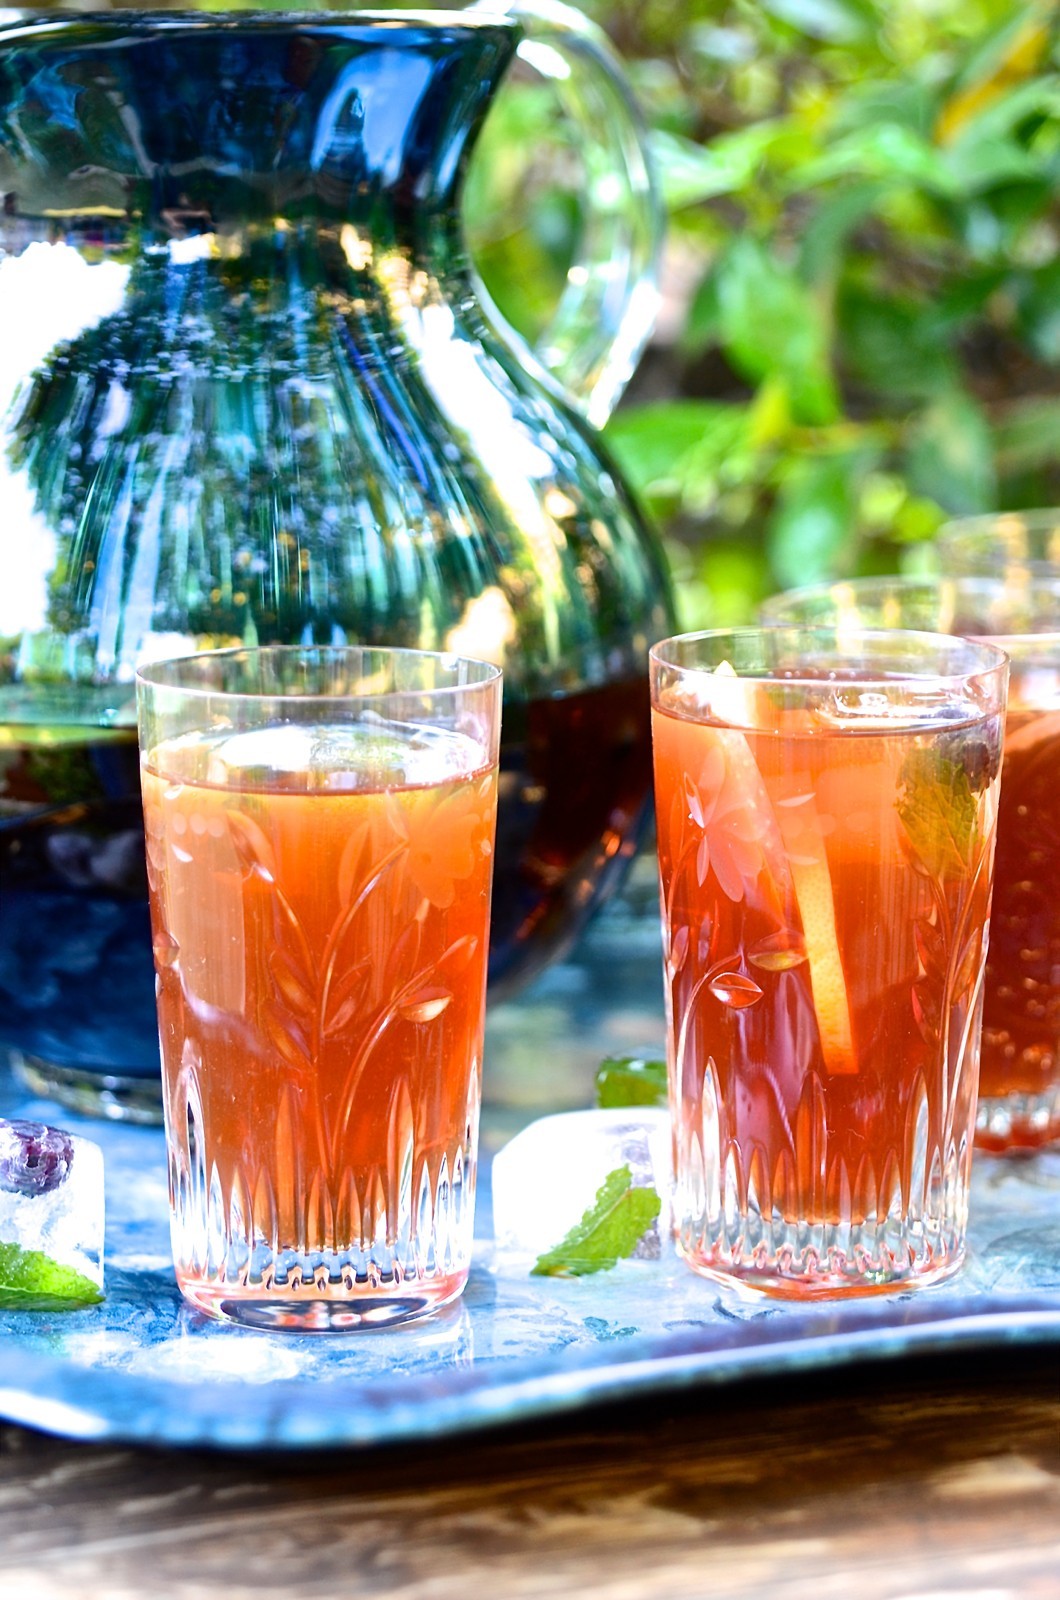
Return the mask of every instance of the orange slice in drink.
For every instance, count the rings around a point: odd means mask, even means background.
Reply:
[[[799,796],[796,805],[782,803],[776,807],[777,821],[783,838],[801,918],[823,1059],[827,1071],[833,1075],[852,1074],[858,1071],[847,987],[839,950],[830,871],[813,795]]]
[[[831,1075],[855,1074],[858,1070],[847,989],[838,944],[831,877],[814,795],[811,791],[773,807],[747,738],[733,727],[722,734],[730,767],[736,773],[752,810],[762,819],[768,814],[774,826],[767,828],[761,820],[758,831],[767,864],[779,891],[785,857],[800,912],[824,1066]],[[711,709],[728,721],[747,728],[754,725],[753,705],[743,699],[748,690],[729,663],[723,662],[713,671]],[[784,848],[779,853],[774,846],[779,839]],[[772,834],[774,847],[768,845]]]

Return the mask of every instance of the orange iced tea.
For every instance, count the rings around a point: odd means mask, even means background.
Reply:
[[[810,666],[778,697],[721,672],[656,686],[653,729],[680,1250],[700,1270],[778,1292],[803,1295],[878,1288],[945,1275],[960,1262],[978,1071],[979,1024],[1001,741],[1001,707],[956,697],[906,714],[874,684],[816,682]]]
[[[478,741],[451,729],[372,721],[190,734],[144,749],[142,774],[177,1278],[183,1293],[205,1311],[260,1326],[334,1328],[403,1320],[453,1299],[467,1278],[472,1226],[496,791],[496,763]]]

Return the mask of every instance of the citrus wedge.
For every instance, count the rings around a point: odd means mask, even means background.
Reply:
[[[858,1071],[847,987],[838,946],[831,876],[812,794],[803,798],[796,809],[781,805],[776,808],[777,821],[784,841],[803,928],[814,1005],[825,1069],[832,1075],[854,1074]],[[812,842],[813,856],[807,853],[808,842]]]
[[[757,818],[756,836],[778,897],[787,871],[790,875],[802,925],[823,1060],[829,1075],[849,1075],[858,1072],[847,986],[842,967],[835,921],[832,881],[813,791],[773,806],[747,737],[736,729],[755,726],[753,689],[740,681],[731,664],[723,661],[713,672],[711,684],[711,710],[736,726],[719,732],[730,769],[737,778],[751,815]]]

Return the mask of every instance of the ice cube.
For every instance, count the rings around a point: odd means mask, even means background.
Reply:
[[[310,768],[313,748],[313,735],[310,727],[294,724],[276,724],[268,727],[237,733],[220,738],[210,748],[208,777],[211,781],[219,784],[236,782],[249,776],[276,776],[282,774],[303,774]]]
[[[760,691],[759,684],[741,678],[729,661],[722,661],[715,668],[685,669],[679,681],[664,694],[664,707],[697,720],[708,718],[739,728],[755,728],[759,719],[756,713]]]
[[[893,695],[878,687],[867,688],[856,681],[827,682],[811,699],[810,708],[814,721],[826,731],[840,726],[846,731],[889,733],[898,730],[921,729],[927,734],[952,724],[975,722],[982,717],[982,707],[976,701],[957,694],[944,682],[936,686],[925,679],[913,689],[908,681]]]
[[[41,1123],[0,1119],[0,1306],[32,1308],[41,1304],[82,1303],[100,1297],[103,1281],[104,1191],[102,1151],[95,1143]]]
[[[496,1154],[492,1167],[494,1234],[499,1249],[533,1259],[557,1245],[590,1207],[606,1177],[618,1167],[630,1166],[633,1187],[654,1187],[661,1201],[660,1213],[639,1240],[633,1256],[643,1259],[658,1259],[670,1237],[672,1166],[670,1117],[665,1110],[639,1107],[559,1113],[542,1118],[527,1126]]]
[[[280,724],[226,736],[211,746],[208,778],[214,783],[266,783],[301,789],[355,790],[396,786],[437,784],[475,771],[486,763],[485,752],[474,739],[452,729],[389,721],[369,713],[357,722],[307,725]]]
[[[430,786],[461,777],[482,768],[487,758],[481,746],[466,734],[444,727],[387,720],[367,712],[360,722],[316,728],[311,765],[321,787],[341,789],[363,786]]]

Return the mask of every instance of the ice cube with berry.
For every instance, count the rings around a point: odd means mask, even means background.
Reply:
[[[0,1119],[0,1309],[59,1309],[94,1303],[102,1298],[104,1218],[103,1156],[95,1143],[39,1122]]]

